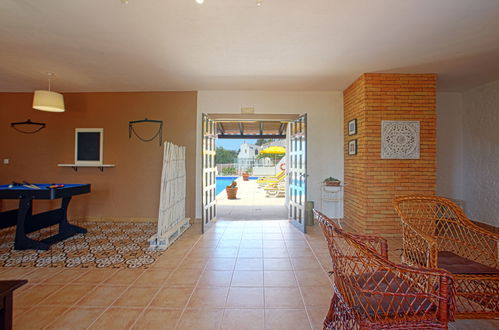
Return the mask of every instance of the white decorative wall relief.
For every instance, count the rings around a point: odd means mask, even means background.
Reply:
[[[382,121],[381,146],[381,159],[420,159],[420,121]]]

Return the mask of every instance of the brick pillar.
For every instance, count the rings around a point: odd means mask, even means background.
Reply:
[[[396,237],[401,235],[400,221],[393,208],[392,201],[394,197],[411,194],[434,194],[436,185],[436,74],[388,74],[368,73],[361,76],[344,91],[345,178],[344,212],[345,224],[348,229],[361,233]],[[381,159],[381,120],[411,120],[420,121],[420,159]],[[353,139],[357,139],[358,147],[357,156],[348,156],[348,142]],[[348,122],[353,119],[357,119],[357,135],[348,136]]]

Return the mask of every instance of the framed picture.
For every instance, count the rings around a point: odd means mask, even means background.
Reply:
[[[349,136],[357,134],[357,119],[353,119],[348,122],[348,134]]]
[[[357,139],[355,139],[350,141],[349,140],[348,147],[348,155],[356,155],[357,153]]]
[[[75,164],[80,165],[101,165],[103,162],[103,128],[75,128]]]

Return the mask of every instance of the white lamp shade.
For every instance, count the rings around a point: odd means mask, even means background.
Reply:
[[[63,95],[59,93],[45,90],[36,90],[34,93],[33,104],[33,108],[37,110],[53,112],[64,112],[65,110]]]

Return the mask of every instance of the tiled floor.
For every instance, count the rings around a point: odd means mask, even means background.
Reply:
[[[15,292],[15,329],[207,329],[322,329],[321,323],[328,309],[331,291],[329,279],[326,272],[330,263],[328,253],[318,227],[313,227],[307,235],[301,234],[286,221],[220,221],[207,233],[201,236],[198,224],[192,227],[147,270],[110,269],[16,268],[1,268],[0,279],[26,278],[30,283]],[[487,321],[467,321],[457,328],[486,329],[498,325]],[[392,242],[392,248],[397,247],[397,242]],[[398,255],[395,250],[390,256]]]
[[[243,181],[241,177],[237,179],[238,186],[237,199],[233,200],[227,199],[226,191],[222,191],[217,197],[217,218],[220,220],[243,220],[254,219],[279,220],[287,218],[287,208],[284,206],[285,198],[280,198],[266,197],[264,188],[259,188],[255,180]]]

